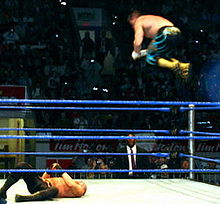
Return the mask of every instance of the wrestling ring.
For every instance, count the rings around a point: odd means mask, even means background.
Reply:
[[[24,112],[38,110],[50,110],[54,111],[58,110],[103,111],[153,111],[169,113],[179,117],[185,112],[187,115],[188,130],[176,130],[112,129],[86,129],[52,128],[28,128],[24,127],[14,128],[0,128],[1,133],[0,138],[2,140],[20,139],[33,140],[77,140],[81,139],[86,140],[123,140],[132,139],[132,137],[127,137],[128,133],[135,133],[133,139],[140,140],[177,140],[175,141],[183,140],[188,142],[188,153],[179,152],[179,157],[189,159],[189,169],[137,169],[133,170],[123,169],[71,169],[51,170],[39,168],[39,169],[0,169],[1,174],[12,172],[28,172],[32,171],[40,173],[46,172],[55,172],[59,173],[63,172],[74,173],[101,173],[105,172],[110,173],[130,172],[188,174],[187,178],[159,179],[150,178],[142,179],[81,179],[87,184],[88,188],[86,195],[80,198],[56,198],[51,201],[29,202],[27,203],[71,203],[80,204],[89,203],[102,204],[104,203],[109,204],[124,203],[129,204],[133,203],[144,204],[206,204],[220,204],[220,190],[219,186],[200,182],[195,180],[195,174],[220,174],[220,169],[207,169],[195,167],[195,160],[200,160],[208,162],[220,163],[219,159],[199,156],[195,150],[195,142],[198,140],[211,141],[209,140],[218,141],[220,138],[220,133],[203,132],[195,130],[195,112],[207,110],[220,110],[220,103],[216,102],[173,102],[151,101],[111,101],[73,100],[38,100],[2,99],[0,102],[0,108],[2,112],[9,110],[14,111],[18,110]],[[46,155],[55,157],[61,155],[69,156],[82,155],[112,155],[116,157],[124,153],[80,152],[26,152],[12,152],[4,151],[0,153],[1,157],[13,155],[27,156],[31,155],[36,157]],[[15,193],[25,194],[29,194],[27,190],[24,182],[21,180],[10,188],[7,193],[7,204],[15,203],[14,200]],[[49,131],[53,133],[57,131],[61,132],[72,132],[75,134],[69,135],[42,135],[44,134],[26,135],[28,131],[39,132],[37,133]],[[170,153],[159,152],[155,153],[142,153],[142,155],[157,157],[169,157]],[[16,134],[2,134],[6,131],[23,131],[24,135]],[[0,180],[1,187],[4,184],[5,178]],[[146,133],[157,133],[160,135],[150,135]],[[141,135],[136,134],[141,132]]]

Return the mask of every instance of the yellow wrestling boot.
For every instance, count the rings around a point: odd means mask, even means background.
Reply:
[[[179,61],[173,58],[169,59],[170,60],[163,58],[159,58],[157,64],[158,62],[158,66],[161,67],[173,70],[177,68],[179,63]]]
[[[191,63],[184,63],[177,60],[173,58],[170,59],[173,61],[174,61],[178,62],[178,64],[176,68],[174,69],[172,70],[183,79],[188,79],[191,66]]]
[[[184,79],[187,79],[189,76],[190,69],[191,67],[191,63],[185,63],[179,62],[179,67],[181,71],[180,77]]]
[[[174,71],[175,74],[179,76],[183,79],[187,79],[189,75],[189,72],[191,65],[190,63],[183,63],[178,60],[174,58],[171,58],[168,60],[164,58],[159,58],[158,61],[158,66],[165,68],[167,68],[173,71]]]

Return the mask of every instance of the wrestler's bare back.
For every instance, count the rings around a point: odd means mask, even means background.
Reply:
[[[134,25],[134,31],[140,28],[141,26],[144,32],[144,36],[151,39],[155,36],[160,28],[166,26],[174,26],[173,23],[166,19],[160,16],[150,15],[143,15],[139,17],[138,17]]]

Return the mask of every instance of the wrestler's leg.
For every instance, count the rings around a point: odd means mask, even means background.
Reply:
[[[40,178],[37,173],[33,172],[29,172],[31,173],[26,173],[22,174],[21,177],[25,182],[29,191],[32,194],[30,195],[25,196],[21,195],[16,195],[15,200],[17,202],[34,201],[38,201],[47,200],[52,198],[56,196],[58,192],[57,188],[53,187],[48,187],[48,185],[40,179]],[[16,168],[31,168],[33,167],[26,163],[21,163],[19,166],[18,164]]]
[[[167,68],[173,71],[182,78],[186,79],[186,77],[187,79],[189,74],[189,70],[191,66],[191,64],[189,63],[185,63],[181,62],[178,60],[174,58],[172,58],[168,60],[164,58],[159,58],[157,62],[159,67]]]
[[[189,74],[189,70],[191,66],[191,64],[189,63],[183,63],[178,60],[174,58],[165,58],[161,56],[166,55],[168,56],[169,54],[165,52],[169,52],[168,51],[167,49],[163,49],[162,44],[162,48],[159,52],[157,49],[154,41],[152,41],[149,46],[148,48],[148,52],[146,56],[146,62],[150,64],[159,66],[160,67],[169,69],[175,72],[175,74],[179,76],[184,79],[187,79]]]
[[[172,59],[159,58],[157,61],[157,64],[159,67],[171,69],[172,70],[176,68],[177,66],[178,68],[178,65],[179,61],[175,59],[172,60]]]
[[[185,79],[189,78],[190,72],[191,67],[192,67],[191,63],[184,63],[179,61],[179,66],[178,66],[180,71],[179,72],[180,77],[184,79]]]
[[[21,178],[22,178],[23,174],[24,173],[17,172],[13,172],[11,173],[10,173],[1,189],[0,190],[0,198],[2,198],[6,199],[7,196],[6,195],[7,190]],[[18,163],[15,168],[18,169],[23,168],[21,169],[26,168],[30,168],[27,163],[21,162],[23,163]]]
[[[183,63],[178,60],[174,58],[171,58],[171,56],[174,56],[174,51],[178,51],[178,47],[180,47],[181,41],[181,33],[179,29],[175,27],[166,27],[152,40],[148,47],[148,52],[146,57],[146,61],[151,64],[157,65],[160,67],[167,68],[175,72],[175,74],[179,75],[180,77],[185,79],[188,78],[189,72],[191,65],[190,63]]]
[[[33,193],[40,189],[44,189],[47,187],[45,183],[40,179],[37,173],[33,172],[14,172],[10,173],[1,189],[0,190],[0,198],[2,198],[6,199],[7,196],[6,195],[7,190],[20,179],[22,178],[25,182],[30,193]],[[25,162],[21,162],[16,165],[15,169],[32,169],[32,166],[29,164]]]
[[[52,186],[53,187],[48,187],[47,189],[38,191],[39,192],[34,193],[30,195],[22,195],[16,194],[15,201],[15,202],[19,202],[36,201],[41,201],[48,200],[54,198],[58,194],[58,190],[57,188]]]
[[[26,172],[24,173],[17,173],[13,176],[16,176],[22,178],[26,184],[29,192],[32,193],[34,193],[40,190],[44,190],[44,189],[48,188],[47,184],[44,182],[42,180],[36,172]],[[18,169],[33,169],[33,167],[29,164],[24,162],[20,162],[16,167]]]
[[[0,198],[6,199],[7,197],[6,193],[9,188],[19,180],[15,180],[10,174],[2,187],[1,186],[0,193]]]

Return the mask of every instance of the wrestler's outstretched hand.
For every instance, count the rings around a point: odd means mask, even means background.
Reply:
[[[60,163],[53,163],[50,167],[51,170],[62,169],[62,167],[58,164]]]
[[[138,53],[134,51],[132,53],[132,57],[135,61],[136,60],[147,55],[147,49],[143,49],[145,50],[142,50]]]
[[[58,170],[63,168],[58,164],[60,163],[53,163],[50,167],[51,170]],[[55,173],[50,173],[51,177],[61,177],[63,173],[64,172],[58,172],[60,173],[56,172],[53,172]]]

